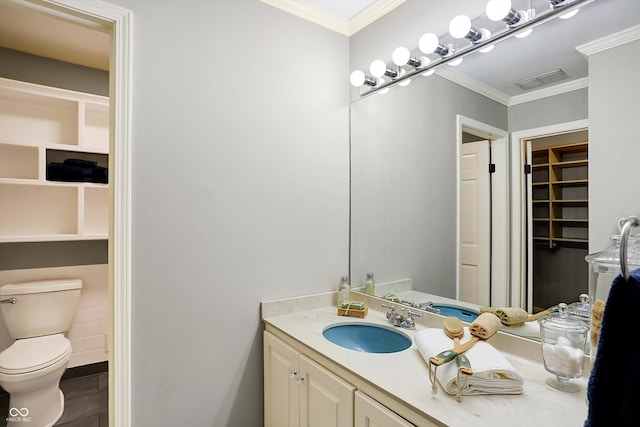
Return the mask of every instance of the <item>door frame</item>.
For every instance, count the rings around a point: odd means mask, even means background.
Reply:
[[[456,158],[457,178],[456,189],[457,193],[456,206],[456,299],[460,297],[460,271],[459,266],[461,261],[460,238],[460,207],[461,187],[460,183],[461,171],[461,148],[463,141],[462,135],[464,131],[490,141],[492,163],[496,164],[496,170],[491,179],[492,203],[492,228],[491,237],[492,245],[491,270],[491,306],[509,306],[510,296],[508,283],[510,267],[509,235],[510,231],[509,200],[509,143],[508,132],[462,115],[456,115]]]
[[[532,281],[532,275],[527,267],[530,262],[530,244],[526,234],[531,225],[527,207],[528,203],[527,193],[527,179],[524,173],[524,169],[526,162],[526,149],[525,144],[528,140],[584,130],[588,130],[588,119],[573,121],[513,132],[511,136],[511,205],[512,221],[511,234],[512,238],[511,255],[512,264],[511,273],[511,291],[512,298],[511,302],[513,306],[531,309],[532,301],[531,289],[527,289],[527,284]]]
[[[16,4],[33,9],[48,15],[111,34],[109,81],[110,119],[109,167],[110,171],[110,216],[108,248],[110,317],[109,342],[109,424],[124,427],[131,426],[131,233],[131,167],[130,158],[132,127],[132,11],[98,0],[11,0]]]

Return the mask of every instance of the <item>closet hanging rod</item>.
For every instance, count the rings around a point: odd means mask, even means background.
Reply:
[[[627,252],[629,235],[632,228],[640,225],[640,217],[636,216],[631,216],[626,218],[623,226],[621,231],[620,248],[620,263],[622,276],[627,280],[629,279]]]

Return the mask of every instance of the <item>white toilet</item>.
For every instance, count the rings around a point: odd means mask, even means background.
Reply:
[[[53,426],[60,418],[64,410],[64,396],[59,387],[60,379],[68,364],[72,350],[70,341],[63,335],[71,326],[83,283],[77,279],[51,280],[4,285],[0,287],[0,308],[10,336],[16,340],[10,347],[0,353],[0,386],[10,394],[8,425],[27,425],[31,427]]]

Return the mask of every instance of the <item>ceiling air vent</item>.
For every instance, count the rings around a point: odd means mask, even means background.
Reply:
[[[528,78],[515,82],[514,84],[524,90],[529,90],[553,83],[563,80],[568,79],[568,75],[560,69],[556,70],[552,71]]]

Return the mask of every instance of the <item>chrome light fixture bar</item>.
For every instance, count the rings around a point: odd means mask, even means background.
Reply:
[[[490,0],[486,7],[486,16],[493,21],[503,21],[507,26],[512,27],[525,22],[526,21],[524,12],[514,10],[512,7],[512,1],[508,0]]]
[[[474,43],[473,41],[467,46],[454,50],[446,46],[439,44],[438,37],[433,40],[433,36],[429,36],[423,46],[428,46],[427,51],[420,49],[423,53],[435,53],[441,57],[433,62],[421,61],[422,66],[398,75],[395,79],[388,81],[380,81],[367,75],[363,83],[372,88],[359,96],[365,97],[400,83],[419,74],[427,75],[429,71],[433,71],[442,66],[479,50],[487,48],[491,45],[514,36],[526,30],[531,30],[535,27],[597,0],[549,0],[551,7],[538,13],[526,22],[520,22],[516,25],[507,25],[503,31],[497,32],[491,37],[482,38]]]

